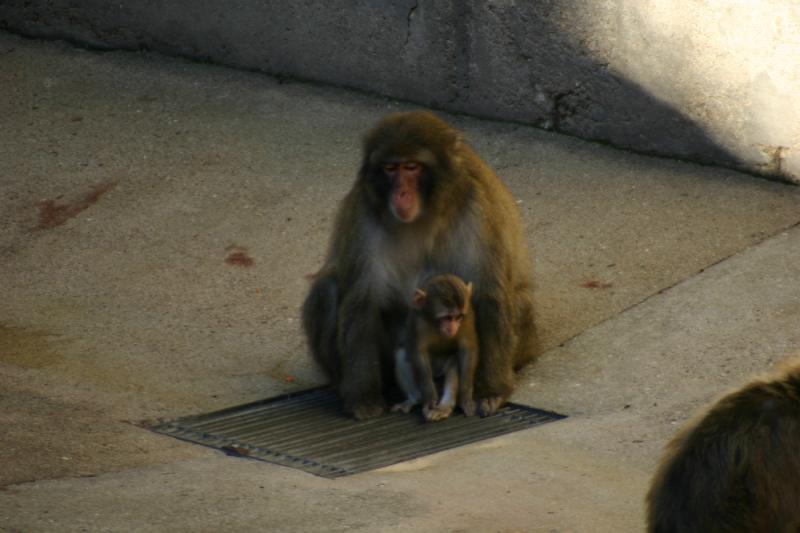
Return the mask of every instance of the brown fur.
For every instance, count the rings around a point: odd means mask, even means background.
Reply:
[[[451,272],[473,281],[476,325],[482,358],[476,377],[476,391],[483,415],[493,412],[514,389],[514,370],[535,358],[537,339],[533,317],[532,271],[519,215],[512,197],[503,184],[450,126],[426,111],[389,115],[365,137],[363,162],[354,185],[341,204],[333,230],[330,250],[320,274],[313,282],[303,308],[303,321],[312,355],[330,377],[340,393],[345,411],[361,419],[381,414],[385,408],[384,394],[393,384],[393,352],[402,339],[411,293],[420,280],[436,273]],[[382,171],[382,163],[408,159],[421,163],[424,170],[417,187],[423,214],[411,223],[398,222],[387,207],[393,184]]]
[[[424,302],[415,318],[423,317],[429,325],[436,324],[436,309],[442,307],[461,310],[465,315],[469,315],[469,299],[471,295],[471,288],[459,276],[444,274],[435,276],[426,282],[420,290],[424,296]]]
[[[755,381],[724,397],[713,405],[706,414],[680,431],[669,445],[648,494],[648,531],[655,533],[729,533],[800,532],[800,362],[796,362],[779,375],[770,379]]]
[[[430,279],[415,295],[409,320],[407,344],[407,367],[403,369],[404,361],[398,361],[398,380],[403,383],[403,374],[414,381],[406,392],[407,400],[392,409],[407,412],[415,403],[418,395],[423,407],[423,415],[427,421],[443,420],[451,415],[456,402],[466,416],[473,416],[476,411],[474,396],[474,378],[479,358],[477,337],[474,318],[470,305],[472,286],[464,283],[459,277],[452,275],[437,275]],[[459,313],[462,317],[454,337],[445,336],[441,330],[442,316],[456,317]],[[440,401],[433,378],[438,376],[443,376],[443,396]]]

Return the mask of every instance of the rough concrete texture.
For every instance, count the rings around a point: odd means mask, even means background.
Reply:
[[[528,127],[448,116],[508,184],[519,203],[535,253],[540,323],[548,352],[523,374],[514,399],[571,415],[567,420],[361,475],[331,480],[261,462],[231,457],[140,429],[138,421],[203,412],[320,384],[322,377],[309,360],[296,318],[308,284],[303,277],[321,263],[335,206],[351,184],[359,161],[359,135],[384,114],[411,105],[150,54],[92,52],[0,34],[0,449],[0,531],[42,531],[638,531],[643,523],[643,496],[662,447],[677,426],[711,398],[800,348],[797,324],[800,314],[800,189],[730,171],[631,154]]]
[[[65,38],[99,48],[149,49],[265,72],[357,88],[452,111],[531,124],[640,151],[741,168],[757,173],[800,182],[800,27],[800,7],[792,0],[763,0],[733,3],[722,0],[684,0],[669,2],[560,0],[537,2],[457,0],[425,1],[304,0],[300,2],[122,0],[114,3],[101,0],[7,0],[0,5],[0,27],[31,36]]]

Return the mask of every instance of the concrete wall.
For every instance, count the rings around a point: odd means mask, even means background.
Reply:
[[[63,38],[102,48],[144,48],[287,76],[332,83],[415,101],[427,106],[531,124],[640,151],[735,167],[800,183],[800,4],[795,0],[548,0],[529,2],[505,0],[115,0],[1,0],[0,28],[36,37]]]

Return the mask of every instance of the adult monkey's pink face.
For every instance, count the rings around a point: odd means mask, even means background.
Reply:
[[[384,222],[394,221],[404,224],[411,224],[424,218],[437,217],[436,199],[444,197],[441,193],[450,182],[460,183],[457,175],[453,175],[453,165],[460,142],[459,134],[433,115],[422,113],[401,113],[388,116],[366,136],[364,148],[365,156],[359,176],[365,186],[362,191],[370,208]]]
[[[413,160],[398,160],[382,164],[382,170],[390,184],[389,208],[394,217],[405,223],[410,223],[416,220],[422,212],[422,202],[420,192],[420,178],[424,170],[423,164]]]

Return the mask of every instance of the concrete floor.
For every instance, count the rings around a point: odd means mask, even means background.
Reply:
[[[522,375],[514,400],[571,415],[567,420],[364,474],[332,480],[261,462],[233,457],[142,430],[137,422],[205,412],[323,383],[308,357],[297,318],[310,273],[321,263],[335,206],[353,181],[360,156],[360,135],[384,114],[411,106],[387,100],[148,54],[87,51],[0,34],[0,531],[364,531],[617,532],[643,529],[643,497],[663,446],[678,426],[713,397],[800,350],[800,188],[724,170],[632,154],[521,126],[447,116],[512,189],[525,219],[539,283],[539,321],[548,352]]]

